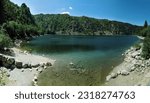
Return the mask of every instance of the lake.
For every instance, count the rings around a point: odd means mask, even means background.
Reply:
[[[33,54],[43,55],[52,59],[55,59],[56,61],[53,67],[51,67],[39,75],[39,78],[38,85],[49,86],[80,86],[88,86],[92,85],[93,86],[102,85],[105,81],[106,76],[108,75],[113,68],[115,66],[119,64],[123,61],[123,57],[122,55],[125,51],[126,50],[139,41],[139,39],[135,36],[67,36],[45,35],[35,38],[33,38],[29,43],[25,44],[25,48],[31,49]]]

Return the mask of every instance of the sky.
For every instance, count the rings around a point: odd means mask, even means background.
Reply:
[[[150,0],[9,0],[16,4],[21,5],[22,3],[26,3],[28,7],[29,7],[32,14],[37,14],[41,13],[46,14],[68,14],[74,16],[85,16],[92,17],[100,19],[106,19],[119,21],[131,23],[137,25],[143,25],[145,20],[147,20],[150,24]]]

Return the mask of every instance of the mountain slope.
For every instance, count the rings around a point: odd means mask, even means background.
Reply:
[[[37,14],[39,15],[34,15],[36,24],[41,28],[47,33],[59,34],[76,35],[81,35],[85,34],[92,35],[128,35],[135,34],[137,30],[141,28],[141,27],[127,23],[120,22],[116,21],[112,21],[104,19],[98,19],[86,17],[85,16],[79,17],[70,16],[66,14]]]

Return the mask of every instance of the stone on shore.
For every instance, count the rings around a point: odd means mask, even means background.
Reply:
[[[131,72],[135,71],[136,68],[134,66],[130,68],[129,67],[129,72]]]
[[[106,80],[107,82],[112,79],[114,79],[119,75],[116,73],[112,73],[106,77]]]
[[[17,68],[21,69],[23,67],[23,63],[21,62],[16,61],[15,65],[16,65]]]
[[[111,78],[113,79],[117,77],[119,75],[116,73],[111,73]]]
[[[48,63],[47,61],[46,66],[52,66],[52,65],[49,61]]]
[[[40,66],[40,64],[35,64],[31,65],[33,68],[36,68]]]
[[[0,56],[0,66],[2,66],[2,60],[3,56],[1,54]]]
[[[106,80],[107,82],[111,80],[111,75],[108,75],[106,78]]]
[[[31,54],[26,51],[24,51],[24,52],[16,48],[11,48],[11,50],[13,50],[15,54],[14,56],[7,55],[4,53],[0,54],[0,72],[2,69],[2,72],[4,67],[8,73],[6,76],[10,79],[10,82],[6,84],[9,85],[31,85],[32,81],[33,79],[34,81],[34,85],[37,85],[37,78],[38,74],[43,72],[45,67],[45,70],[47,67],[52,66],[52,65],[55,61],[48,58],[36,55]],[[15,69],[12,69],[13,68]],[[16,69],[17,68],[19,69]]]
[[[23,64],[23,68],[26,68],[24,69],[29,68],[29,64]]]
[[[15,59],[13,58],[9,58],[7,61],[8,64],[13,65],[15,63]]]
[[[129,72],[126,70],[122,70],[121,73],[121,75],[125,76],[129,75]]]

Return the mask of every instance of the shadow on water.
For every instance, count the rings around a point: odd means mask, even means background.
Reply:
[[[46,53],[50,53],[48,52],[53,53],[65,53],[75,51],[91,51],[96,50],[96,48],[92,46],[88,45],[70,45],[64,44],[66,45],[43,45],[39,47],[32,45],[30,45],[30,49],[31,47],[33,52],[37,52],[44,53],[42,52]]]

